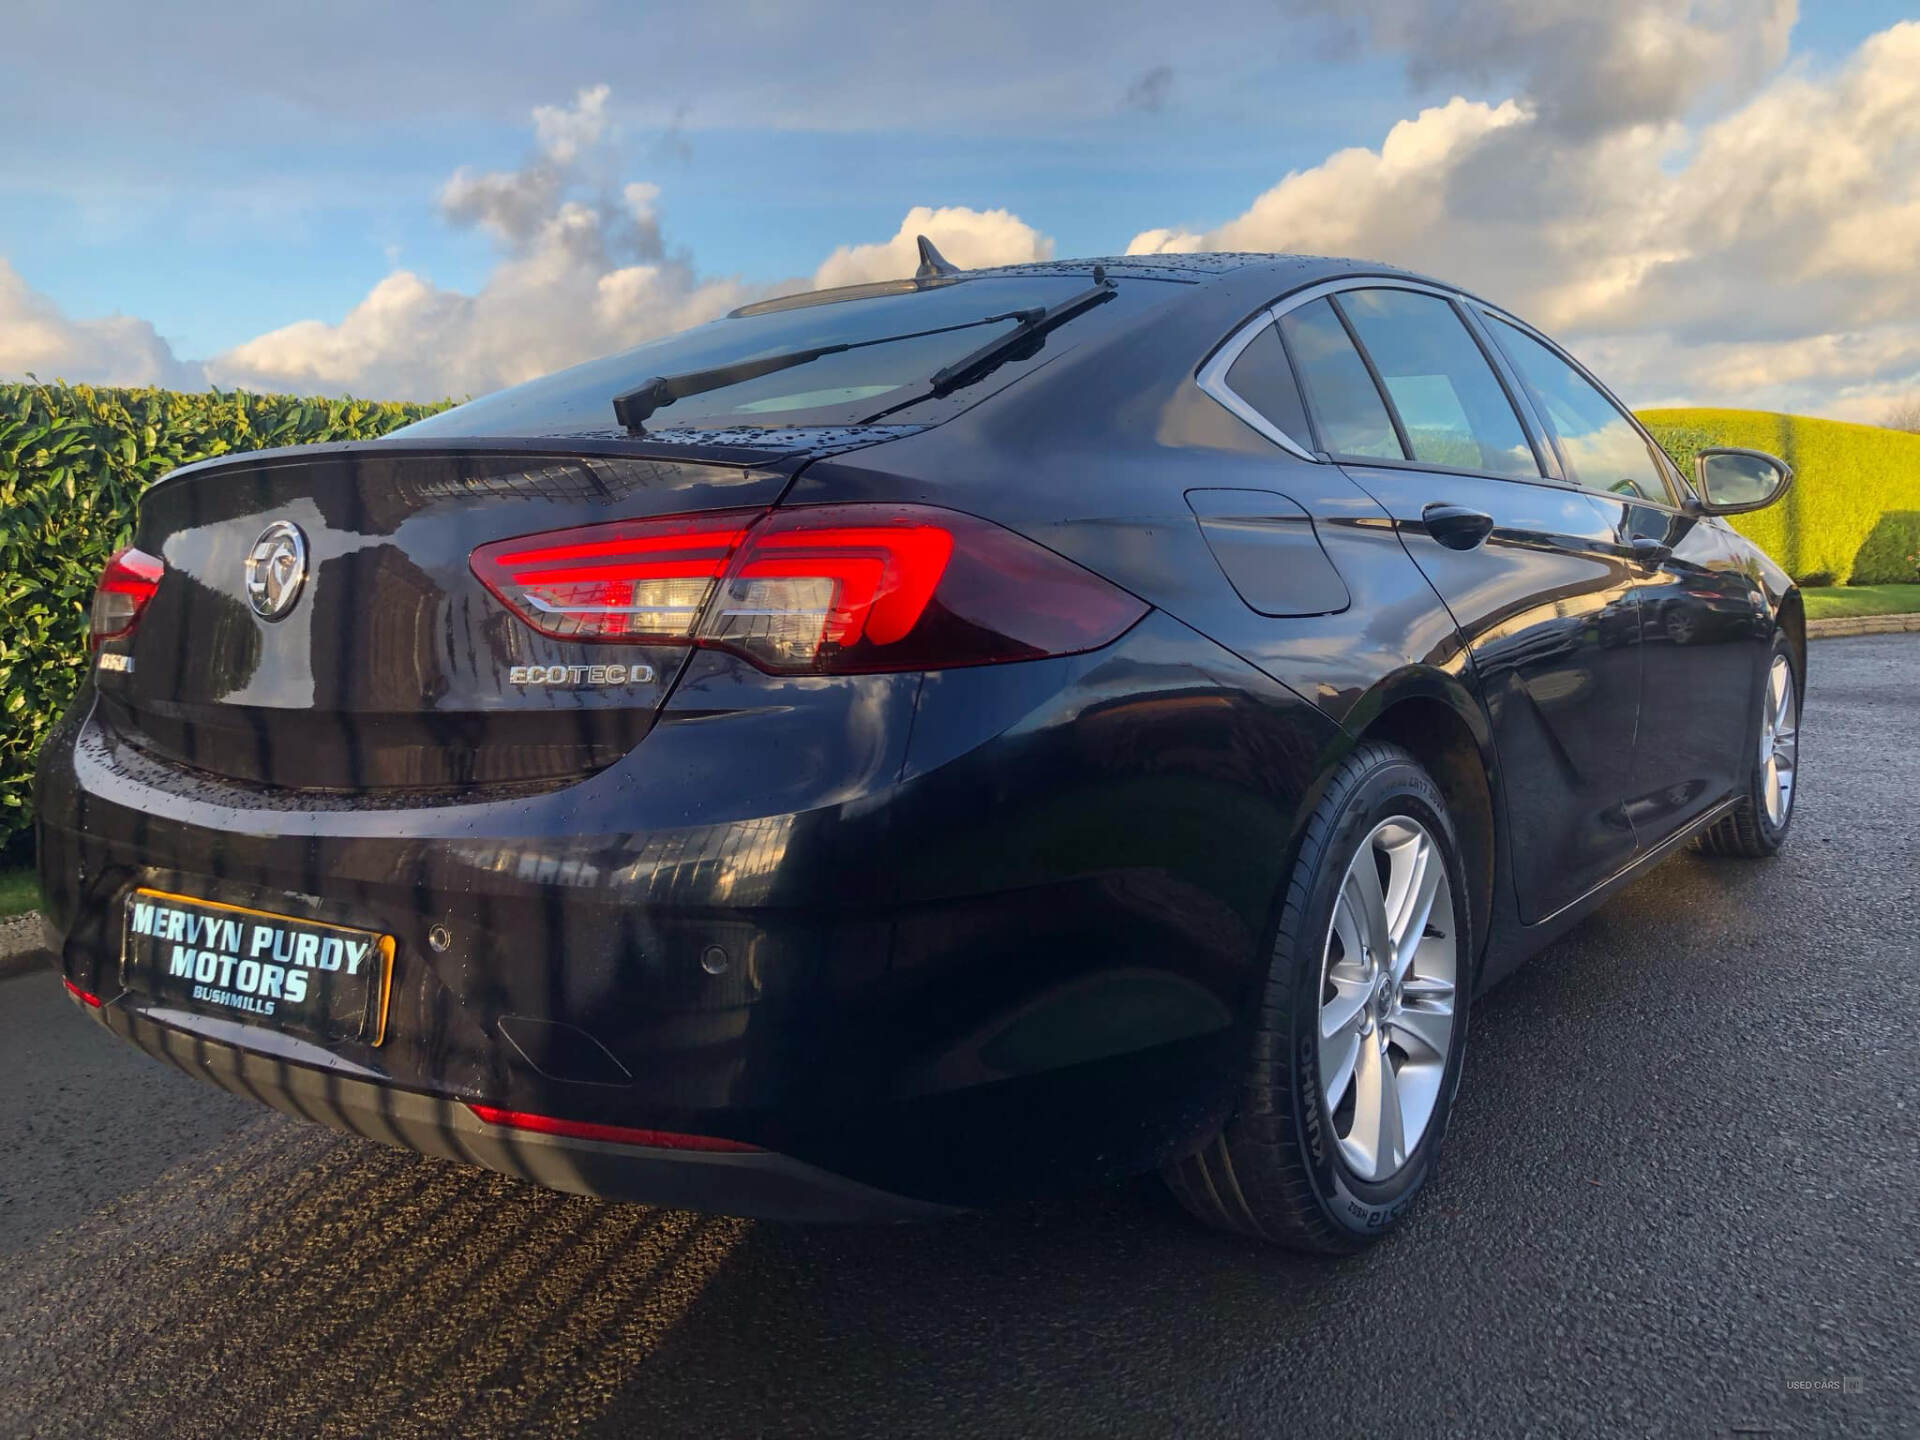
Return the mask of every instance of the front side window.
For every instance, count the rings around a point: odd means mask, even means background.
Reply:
[[[1557,353],[1516,326],[1495,316],[1492,329],[1555,437],[1569,481],[1591,490],[1668,505],[1674,501],[1651,449],[1638,430],[1611,400]]]
[[[1539,464],[1509,398],[1482,351],[1451,304],[1439,296],[1391,288],[1370,288],[1343,292],[1337,298],[1391,397],[1415,461],[1435,466],[1519,478],[1539,478]]]
[[[1324,297],[1281,315],[1279,326],[1298,369],[1324,450],[1337,457],[1407,460],[1390,415],[1377,387],[1340,319]]]

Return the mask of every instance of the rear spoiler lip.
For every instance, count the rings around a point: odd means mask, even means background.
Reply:
[[[754,446],[592,435],[520,437],[410,437],[395,435],[372,440],[329,442],[225,453],[181,466],[156,481],[153,488],[227,468],[280,467],[328,457],[398,454],[437,457],[522,457],[547,460],[587,458],[657,459],[745,468],[766,472],[792,472],[818,456],[887,443],[927,427],[901,426],[856,433],[844,428],[823,429],[818,441],[777,446]]]

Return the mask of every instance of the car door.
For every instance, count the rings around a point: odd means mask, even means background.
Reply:
[[[1684,512],[1682,481],[1654,442],[1597,381],[1544,337],[1497,313],[1481,312],[1488,334],[1509,359],[1542,420],[1567,478],[1620,502],[1619,533],[1633,560],[1641,623],[1644,682],[1625,807],[1643,847],[1659,843],[1722,798],[1746,772],[1751,706],[1769,635],[1763,595],[1718,521]]]
[[[1506,377],[1456,301],[1439,291],[1393,282],[1368,281],[1282,303],[1278,327],[1303,385],[1316,449],[1334,460],[1392,516],[1406,549],[1445,602],[1469,649],[1495,740],[1520,914],[1529,922],[1549,916],[1622,868],[1635,852],[1635,836],[1625,810],[1642,685],[1638,601],[1622,530],[1622,502],[1586,492],[1555,479],[1545,441],[1530,434]]]

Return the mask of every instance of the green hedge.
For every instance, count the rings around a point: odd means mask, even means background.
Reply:
[[[138,497],[146,486],[180,465],[222,453],[304,443],[372,438],[445,407],[218,392],[186,394],[156,390],[35,384],[0,384],[0,847],[28,826],[32,766],[42,735],[62,714],[87,670],[87,612],[93,584],[107,557],[129,538]]]
[[[1920,550],[1920,435],[1863,425],[1759,411],[1700,409],[1659,409],[1640,412],[1640,418],[1690,476],[1694,451],[1710,444],[1754,448],[1778,455],[1794,467],[1798,479],[1783,504],[1733,519],[1737,529],[1757,542],[1802,584],[1875,584],[1909,582],[1920,577],[1920,567],[1910,558]]]

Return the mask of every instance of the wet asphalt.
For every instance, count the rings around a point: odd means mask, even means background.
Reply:
[[[303,1126],[191,1081],[118,1043],[76,1011],[44,971],[0,984],[0,1435],[447,1435],[1920,1435],[1920,636],[1823,641],[1813,648],[1800,809],[1787,855],[1763,864],[1675,858],[1617,898],[1477,1006],[1458,1113],[1438,1175],[1404,1230],[1356,1261],[1323,1262],[1264,1252],[1192,1227],[1150,1179],[1021,1209],[908,1228],[810,1229],[599,1204]]]

